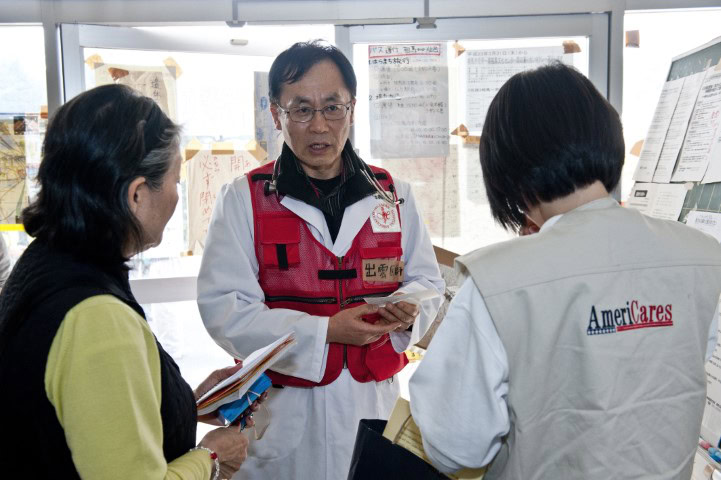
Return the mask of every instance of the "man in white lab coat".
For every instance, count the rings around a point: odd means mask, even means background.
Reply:
[[[298,343],[270,374],[274,384],[266,404],[271,414],[270,426],[261,440],[252,443],[238,478],[289,479],[345,479],[360,418],[387,418],[399,391],[393,376],[408,362],[402,351],[422,336],[438,310],[440,299],[423,302],[420,306],[402,301],[379,309],[365,304],[361,298],[434,289],[441,293],[444,287],[429,239],[408,184],[392,179],[387,171],[366,165],[355,153],[348,139],[354,115],[356,80],[351,64],[337,48],[316,42],[296,44],[277,57],[269,73],[271,108],[276,128],[283,133],[285,142],[280,158],[223,187],[211,221],[198,282],[198,305],[207,330],[219,345],[239,359],[293,329]]]

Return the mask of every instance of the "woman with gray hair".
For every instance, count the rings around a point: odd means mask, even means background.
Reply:
[[[160,243],[163,231],[178,202],[177,184],[180,174],[179,129],[152,100],[120,85],[105,85],[81,94],[60,108],[50,123],[43,146],[43,159],[37,176],[41,187],[37,199],[22,213],[26,232],[35,238],[18,261],[0,297],[0,408],[5,413],[0,451],[3,469],[21,468],[23,476],[65,478],[158,478],[207,479],[233,475],[245,458],[248,439],[235,428],[212,430],[196,445],[196,399],[218,381],[236,371],[237,366],[216,371],[193,392],[180,375],[179,368],[154,337],[129,287],[127,262],[130,257]]]

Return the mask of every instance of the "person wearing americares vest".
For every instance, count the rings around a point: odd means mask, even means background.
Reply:
[[[246,456],[248,439],[234,428],[218,428],[208,433],[196,447],[196,398],[238,368],[232,367],[215,372],[194,391],[182,378],[178,367],[154,337],[129,287],[127,260],[135,254],[160,243],[165,226],[178,202],[177,184],[180,174],[179,129],[153,101],[122,85],[106,85],[89,90],[66,103],[52,116],[43,145],[43,157],[37,177],[41,189],[36,200],[22,214],[25,230],[35,238],[17,262],[0,297],[0,407],[4,413],[0,449],[4,478],[164,479],[207,480],[232,475]],[[220,424],[212,415],[201,420]]]
[[[277,57],[269,72],[271,110],[276,128],[282,132],[285,141],[280,158],[225,186],[218,197],[207,237],[198,284],[198,304],[205,326],[217,343],[239,359],[290,330],[294,330],[298,344],[269,372],[274,384],[267,404],[272,419],[263,439],[250,445],[249,458],[237,478],[318,479],[346,478],[360,418],[387,418],[399,392],[393,376],[408,363],[403,350],[426,331],[439,308],[439,300],[424,302],[420,307],[404,302],[378,309],[365,304],[362,297],[444,288],[432,246],[408,185],[379,168],[368,166],[354,151],[348,137],[354,114],[356,81],[350,62],[337,48],[315,42],[295,44]]]
[[[706,383],[704,364],[715,348],[721,275],[721,247],[715,239],[678,222],[655,219],[622,207],[609,195],[618,185],[625,154],[620,117],[587,78],[571,67],[557,63],[513,76],[500,90],[489,107],[481,138],[480,159],[491,210],[497,221],[509,230],[541,231],[477,250],[458,259],[457,267],[468,275],[410,382],[411,411],[421,431],[426,452],[435,465],[445,472],[488,465],[486,479],[628,479],[632,478],[689,479],[705,403]]]

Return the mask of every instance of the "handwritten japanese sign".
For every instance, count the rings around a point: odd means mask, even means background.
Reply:
[[[403,271],[404,265],[403,261],[390,258],[384,258],[382,259],[366,259],[362,260],[362,277],[364,282],[378,282],[382,283],[399,282],[403,282]]]
[[[223,185],[246,173],[259,165],[258,161],[247,151],[240,151],[229,154],[214,154],[209,150],[202,150],[191,158],[188,164],[188,189],[189,249],[196,253],[204,247],[209,224],[216,199]]]
[[[165,66],[160,67],[140,66],[116,65],[95,63],[95,74],[96,86],[115,83],[129,86],[141,94],[151,98],[157,103],[166,115],[176,122],[176,80],[173,67]]]
[[[448,155],[449,148],[448,91],[448,69],[445,43],[427,44],[390,44],[369,46],[369,87],[371,142],[371,155],[375,158],[424,158]]]

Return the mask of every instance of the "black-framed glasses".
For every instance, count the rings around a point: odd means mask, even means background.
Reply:
[[[351,108],[352,103],[350,102],[346,104],[334,104],[328,105],[320,109],[315,109],[305,106],[286,109],[277,105],[280,110],[287,114],[292,121],[300,123],[306,123],[311,121],[316,112],[320,112],[326,120],[339,120],[344,119]]]

